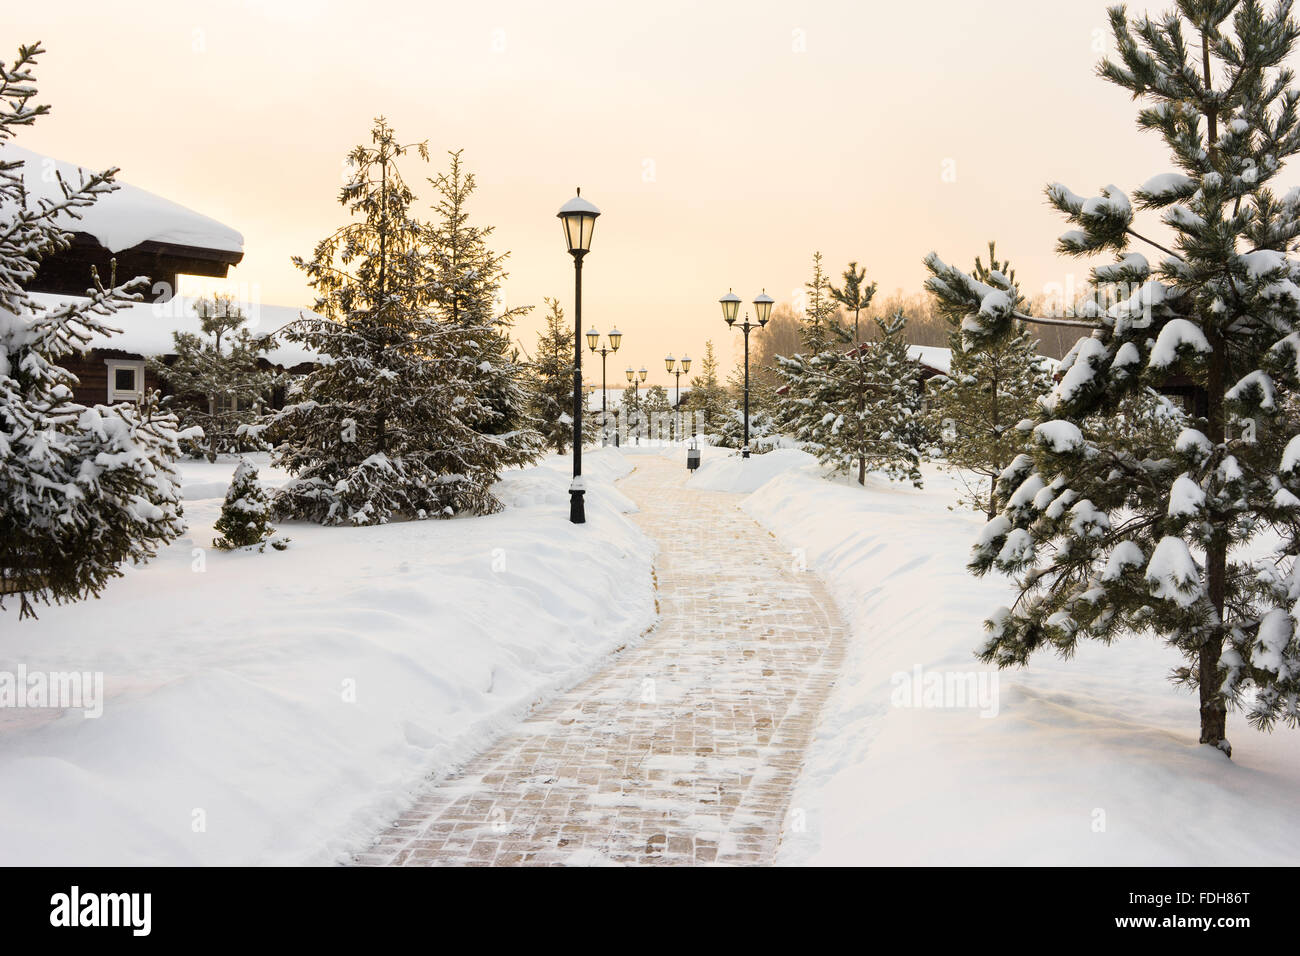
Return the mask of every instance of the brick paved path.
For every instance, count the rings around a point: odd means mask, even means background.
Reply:
[[[684,464],[655,456],[637,456],[636,469],[620,486],[642,508],[635,520],[661,547],[655,569],[662,620],[641,644],[612,658],[605,668],[537,711],[457,774],[432,786],[357,862],[361,864],[450,865],[770,863],[785,828],[797,839],[800,813],[788,803],[813,726],[843,657],[844,629],[822,584],[737,506],[741,496],[681,488],[687,474]]]

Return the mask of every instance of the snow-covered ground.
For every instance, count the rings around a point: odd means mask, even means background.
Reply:
[[[1179,657],[1153,638],[1084,647],[1071,662],[1040,655],[1028,669],[995,672],[972,656],[983,637],[979,623],[1009,595],[1002,578],[972,579],[964,567],[984,516],[948,508],[956,500],[955,478],[926,465],[924,491],[869,476],[867,487],[822,479],[811,457],[783,451],[742,461],[711,448],[690,486],[749,491],[755,483],[748,467],[769,479],[742,503],[746,510],[824,575],[854,635],[844,672],[829,702],[794,799],[797,814],[787,824],[780,861],[791,864],[1300,864],[1300,734],[1283,729],[1264,736],[1231,714],[1232,761],[1199,744],[1195,697],[1165,680]],[[951,686],[947,695],[934,692],[936,679]]]
[[[446,771],[490,741],[538,701],[575,682],[620,646],[636,641],[654,621],[650,542],[626,515],[634,506],[611,483],[631,467],[613,448],[585,454],[587,525],[568,523],[568,458],[507,474],[498,490],[508,509],[488,517],[358,528],[281,525],[293,542],[285,552],[225,553],[208,548],[234,461],[183,464],[188,534],[146,565],[111,583],[102,599],[40,610],[40,621],[18,621],[15,607],[0,613],[0,672],[103,672],[106,701],[98,719],[77,710],[0,708],[0,864],[284,864],[333,862],[399,814],[427,775]],[[268,486],[285,477],[263,469]]]
[[[353,529],[288,524],[289,550],[229,554],[206,548],[234,462],[184,464],[188,536],[110,586],[102,600],[42,610],[39,622],[18,622],[13,609],[0,614],[0,673],[102,671],[107,695],[100,718],[69,710],[0,707],[0,864],[324,864],[343,858],[399,814],[430,775],[446,772],[494,739],[534,705],[598,667],[618,647],[637,640],[654,621],[653,546],[624,514],[633,506],[611,483],[643,454],[685,459],[685,448],[647,446],[586,453],[588,525],[567,522],[567,458],[507,475],[499,489],[509,508],[498,516]],[[983,517],[953,509],[955,479],[928,465],[924,491],[871,477],[865,490],[846,480],[826,481],[812,458],[787,448],[743,461],[725,449],[707,447],[688,488],[738,491],[744,508],[825,577],[853,633],[845,669],[823,715],[787,820],[780,861],[792,864],[1296,864],[1300,856],[1300,733],[1261,735],[1231,716],[1232,762],[1196,742],[1196,700],[1165,681],[1177,655],[1150,638],[1083,648],[1072,662],[1039,656],[1027,670],[994,672],[973,659],[983,617],[1007,599],[1004,581],[969,577],[964,564]]]

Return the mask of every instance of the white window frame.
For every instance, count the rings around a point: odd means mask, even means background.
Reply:
[[[107,379],[107,398],[108,404],[114,404],[120,402],[130,402],[139,403],[144,399],[145,379],[145,360],[104,359],[108,372]],[[116,374],[119,369],[132,369],[135,373],[136,388],[132,390],[121,390],[116,387]]]

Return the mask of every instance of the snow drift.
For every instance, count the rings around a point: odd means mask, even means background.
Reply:
[[[102,599],[42,610],[40,621],[18,623],[16,608],[0,613],[0,672],[103,672],[106,700],[98,720],[75,710],[3,708],[0,717],[0,865],[273,864],[327,863],[341,859],[400,814],[429,774],[442,774],[496,737],[535,702],[570,685],[653,624],[652,545],[623,513],[635,508],[611,483],[630,468],[613,448],[586,454],[588,524],[569,524],[567,458],[508,474],[497,488],[508,509],[494,516],[349,529],[285,523],[278,529],[292,539],[288,551],[222,553],[208,547],[234,461],[183,465],[188,533],[149,564],[110,584]],[[263,481],[284,480],[257,455]]]
[[[1250,729],[1240,715],[1229,716],[1234,760],[1198,744],[1196,698],[1165,680],[1179,656],[1157,641],[1132,637],[1108,648],[1089,643],[1068,663],[1041,653],[1027,669],[996,672],[973,657],[983,637],[979,623],[1008,599],[1005,581],[972,578],[964,568],[983,517],[947,509],[956,496],[953,478],[930,466],[924,492],[870,478],[866,490],[794,469],[776,477],[745,500],[744,508],[824,575],[853,633],[845,669],[824,713],[793,801],[808,829],[786,828],[780,858],[786,864],[971,864],[1294,865],[1300,858],[1300,824],[1295,795],[1300,788],[1300,734],[1283,729],[1267,736]]]

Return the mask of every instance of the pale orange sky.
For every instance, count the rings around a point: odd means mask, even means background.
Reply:
[[[310,305],[310,291],[289,261],[341,223],[342,158],[382,112],[406,140],[428,139],[438,169],[448,149],[461,148],[480,185],[471,214],[496,228],[494,246],[511,252],[507,301],[539,307],[517,332],[530,350],[546,294],[571,305],[573,269],[554,213],[578,185],[603,211],[584,270],[584,325],[625,332],[610,370],[645,364],[654,383],[670,384],[661,360],[668,351],[698,358],[711,337],[726,367],[740,355],[740,334],[725,327],[715,300],[731,286],[748,303],[763,287],[781,303],[804,283],[816,248],[836,278],[851,258],[865,265],[883,293],[919,291],[927,250],[966,267],[990,238],[1012,259],[1027,293],[1086,274],[1086,264],[1055,258],[1052,243],[1067,226],[1042,201],[1042,185],[1058,179],[1085,196],[1112,182],[1127,190],[1171,167],[1156,137],[1138,133],[1128,97],[1092,74],[1102,44],[1110,45],[1103,1],[755,2],[616,4],[595,2],[365,3],[247,0],[216,3],[61,0],[7,9],[9,46],[40,39],[48,50],[38,69],[40,93],[54,111],[16,139],[27,148],[92,167],[121,166],[123,179],[219,219],[244,233],[246,256],[230,277],[274,305]],[[412,158],[403,169],[408,181],[424,186],[422,164]]]

